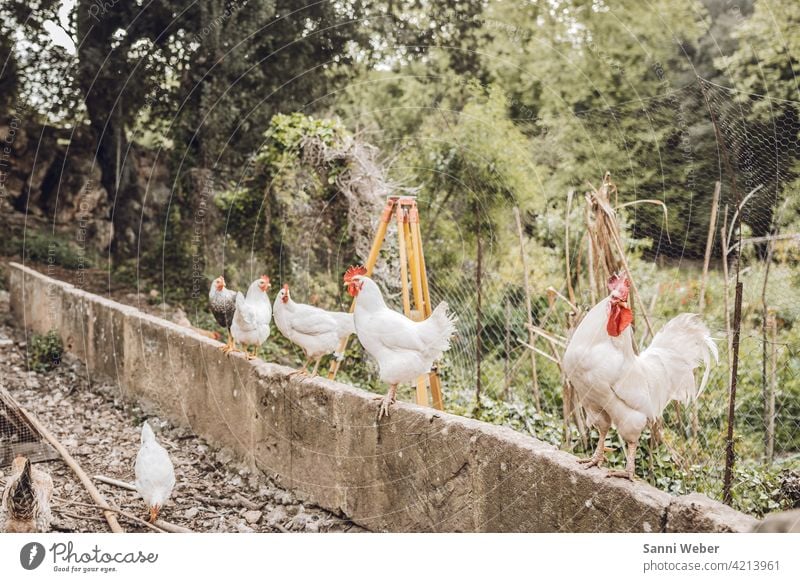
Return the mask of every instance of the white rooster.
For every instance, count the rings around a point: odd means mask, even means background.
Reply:
[[[608,280],[610,295],[595,306],[580,323],[570,339],[563,358],[564,370],[589,421],[599,431],[599,442],[592,458],[580,460],[590,466],[601,466],[605,459],[605,439],[610,427],[614,426],[627,445],[625,471],[613,471],[608,475],[633,479],[635,468],[635,453],[641,433],[648,423],[659,419],[668,403],[673,400],[688,402],[698,397],[708,381],[712,356],[717,362],[719,353],[707,327],[697,314],[682,314],[669,321],[655,336],[648,348],[638,355],[634,351],[632,330],[633,314],[628,303],[630,281],[627,276],[615,275]],[[705,369],[699,388],[696,383],[694,371],[702,363]]]
[[[135,461],[135,488],[147,505],[151,524],[155,522],[161,509],[170,496],[176,482],[174,468],[168,453],[158,442],[149,424],[145,421],[142,426],[141,437],[141,445]]]
[[[336,353],[339,343],[355,331],[353,314],[349,313],[327,311],[314,306],[294,302],[291,296],[288,284],[284,284],[276,297],[273,308],[273,315],[276,326],[285,337],[303,349],[306,359],[302,369],[296,373],[306,374],[308,365],[313,360],[317,361],[310,376],[315,376],[323,355],[332,354],[339,359],[344,355]]]
[[[421,375],[429,372],[434,364],[450,346],[450,339],[455,331],[456,318],[448,313],[447,302],[440,303],[428,318],[420,322],[416,322],[388,308],[376,283],[367,276],[365,267],[350,267],[343,278],[349,294],[357,299],[354,314],[355,331],[362,346],[378,362],[381,380],[389,384],[389,391],[380,404],[378,419],[389,414],[389,406],[395,402],[397,385],[401,383],[412,383]]]
[[[272,309],[267,292],[270,287],[270,278],[264,275],[252,282],[245,297],[238,291],[236,298],[236,308],[231,326],[231,332],[235,341],[245,346],[245,355],[248,360],[254,359],[260,347],[268,337],[270,333],[270,323],[272,316]],[[249,352],[248,346],[253,346],[253,354]]]

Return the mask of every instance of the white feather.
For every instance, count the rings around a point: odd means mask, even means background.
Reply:
[[[247,295],[243,296],[241,292],[237,292],[236,307],[231,327],[231,333],[235,341],[241,344],[261,346],[268,337],[270,332],[270,323],[272,316],[272,309],[267,293],[261,290],[259,286],[260,280],[256,279],[248,288]]]
[[[441,302],[426,320],[419,322],[414,321],[388,308],[377,285],[369,277],[358,277],[358,281],[363,283],[357,296],[354,317],[356,334],[364,349],[378,361],[381,380],[390,384],[409,383],[421,375],[429,372],[434,362],[439,359],[450,346],[450,339],[455,332],[457,318],[448,313],[448,304]]]
[[[570,339],[563,360],[565,373],[575,389],[579,404],[584,408],[591,423],[596,426],[614,425],[627,442],[635,442],[648,422],[660,418],[666,405],[673,400],[688,402],[698,397],[707,384],[712,358],[717,361],[718,351],[706,326],[698,315],[682,314],[668,322],[655,336],[649,347],[639,355],[634,353],[631,327],[626,328],[618,337],[608,336],[606,326],[610,305],[607,297],[595,306],[580,323]],[[702,363],[705,369],[701,382],[697,386],[694,371]]]
[[[289,297],[285,304],[282,300],[285,291],[281,290],[276,297],[273,308],[274,321],[280,332],[291,341],[302,348],[307,357],[315,359],[325,355],[334,353],[343,339],[355,332],[353,315],[349,313],[335,312],[330,312],[314,306],[296,303]]]

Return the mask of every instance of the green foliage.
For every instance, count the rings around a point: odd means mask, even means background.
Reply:
[[[329,264],[329,240],[348,241],[346,200],[337,196],[336,179],[347,168],[347,162],[339,159],[310,161],[306,159],[306,147],[342,147],[351,137],[342,125],[335,120],[321,119],[299,113],[275,115],[264,133],[263,144],[253,156],[247,178],[215,197],[215,203],[224,218],[224,233],[231,248],[254,254],[266,262],[280,257],[284,277],[289,277],[295,269],[295,252],[305,251],[304,260],[321,267]],[[306,249],[295,248],[285,243],[290,236],[307,236],[303,226],[311,220],[319,236],[305,238]],[[307,262],[302,270],[314,272]]]
[[[26,260],[46,264],[60,266],[67,269],[77,270],[91,267],[92,263],[85,251],[71,242],[59,237],[35,232],[31,230],[25,237],[11,236],[0,241],[0,252],[5,255],[16,256],[24,256]]]
[[[32,334],[28,351],[28,365],[30,369],[39,372],[45,372],[60,365],[64,349],[63,343],[57,331],[51,330],[46,335]]]

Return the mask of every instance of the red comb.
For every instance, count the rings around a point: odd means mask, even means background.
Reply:
[[[289,290],[289,286],[288,284],[284,284],[283,286],[283,290],[287,291]]]
[[[350,282],[355,276],[366,275],[367,271],[366,267],[362,266],[352,266],[348,268],[344,276],[344,282]]]
[[[625,272],[620,272],[614,274],[609,278],[608,283],[609,290],[613,290],[616,286],[624,282],[624,284],[630,286],[630,281]]]
[[[270,282],[270,278],[266,275],[262,275],[260,278],[266,282],[268,285]]]

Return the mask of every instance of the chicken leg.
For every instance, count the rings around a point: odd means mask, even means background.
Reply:
[[[599,438],[595,452],[590,458],[578,459],[578,462],[582,464],[586,464],[586,469],[597,466],[598,467],[602,466],[605,460],[605,441],[608,430],[607,428],[602,430],[598,428]]]
[[[311,361],[311,358],[307,357],[306,356],[306,360],[301,368],[289,374],[289,377],[292,377],[296,375],[303,376],[308,374],[308,372],[307,368]]]
[[[227,341],[225,345],[221,348],[220,348],[223,353],[227,355],[232,351],[236,351],[235,343],[229,328],[227,334]]]
[[[615,477],[624,478],[632,481],[635,473],[635,459],[638,442],[627,442],[626,463],[626,467],[624,471],[617,470],[608,472],[607,477]]]
[[[157,505],[149,508],[149,523],[154,524],[157,519],[158,515],[160,511],[160,506]]]
[[[385,415],[387,418],[390,414],[389,411],[389,407],[396,402],[396,396],[397,384],[391,384],[388,393],[381,399],[381,403],[379,408],[378,421]]]

